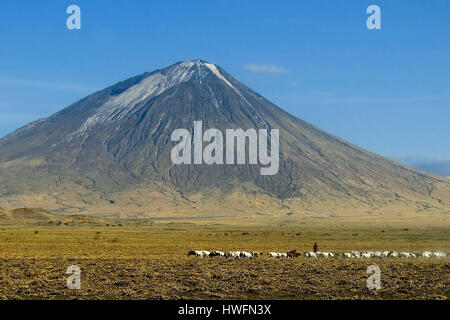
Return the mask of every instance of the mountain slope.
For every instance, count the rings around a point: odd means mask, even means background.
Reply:
[[[0,205],[4,207],[19,206],[38,206],[54,210],[133,216],[247,215],[280,216],[298,217],[298,213],[343,212],[377,212],[381,209],[417,212],[429,211],[448,214],[450,206],[450,182],[446,179],[416,170],[374,154],[328,134],[301,120],[288,114],[232,77],[218,66],[198,60],[178,63],[167,68],[135,77],[93,94],[46,119],[35,121],[0,140]],[[194,121],[203,121],[203,130],[211,128],[222,130],[237,128],[280,129],[280,170],[275,176],[260,176],[260,165],[172,165],[170,153],[175,143],[169,140],[174,129],[185,128],[192,133]]]

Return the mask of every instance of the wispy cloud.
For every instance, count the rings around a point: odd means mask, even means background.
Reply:
[[[409,159],[405,161],[408,165],[424,171],[436,174],[442,176],[446,177],[450,177],[450,158],[443,158],[439,159]]]
[[[78,92],[83,92],[83,93],[95,91],[97,89],[92,87],[78,84],[70,83],[66,83],[42,80],[24,79],[0,76],[0,85],[18,86],[22,86],[38,88],[47,88],[59,90],[73,91]]]
[[[285,74],[290,72],[290,70],[280,66],[269,64],[260,64],[262,65],[254,64],[248,64],[244,66],[245,70],[257,73],[274,74]]]
[[[375,97],[353,96],[346,96],[338,95],[334,93],[322,92],[317,92],[317,91],[295,96],[297,99],[301,99],[306,100],[309,102],[324,103],[329,103],[364,104],[375,103],[373,104],[388,103],[412,103],[446,101],[450,98],[450,93],[445,93],[433,95],[425,96],[383,96]]]

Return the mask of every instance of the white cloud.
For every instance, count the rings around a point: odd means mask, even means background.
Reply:
[[[269,64],[264,64],[260,65],[254,64],[248,64],[244,66],[244,69],[249,71],[258,73],[275,74],[283,74],[288,73],[291,71],[281,66],[280,66]]]
[[[83,92],[90,92],[95,91],[95,88],[78,84],[68,83],[55,82],[39,80],[26,79],[22,79],[7,77],[0,76],[0,84],[6,85],[17,86],[24,86],[42,88],[49,88],[53,89],[70,91]]]
[[[450,156],[449,158],[433,159],[415,159],[411,158],[406,161],[405,162],[409,165],[416,168],[442,176],[450,176]]]
[[[336,103],[359,104],[367,104],[371,103],[375,104],[390,103],[421,103],[442,101],[448,102],[450,95],[449,93],[444,93],[436,95],[422,96],[384,96],[386,97],[379,96],[375,97],[361,96],[348,96],[338,95],[332,92],[313,91],[309,93],[305,93],[301,95],[295,95],[294,99],[307,99],[308,102],[321,103]]]

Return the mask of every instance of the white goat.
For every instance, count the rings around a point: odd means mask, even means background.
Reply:
[[[243,258],[248,259],[252,259],[253,257],[253,255],[251,253],[243,251],[240,252],[240,257]]]

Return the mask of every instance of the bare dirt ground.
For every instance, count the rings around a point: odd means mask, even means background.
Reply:
[[[266,257],[250,260],[187,257],[187,250],[200,249],[210,250],[285,251],[296,248],[299,252],[309,251],[312,243],[318,240],[321,250],[337,252],[356,250],[396,250],[400,251],[445,250],[449,243],[449,229],[355,229],[291,227],[282,226],[241,228],[221,225],[205,225],[178,223],[159,223],[148,226],[74,227],[0,227],[0,299],[279,299],[450,299],[450,262],[448,258],[439,260],[367,260],[361,261],[338,259],[309,260],[304,258],[282,260]],[[373,263],[381,268],[381,289],[374,292],[366,289],[367,267]],[[71,265],[78,265],[81,269],[81,290],[69,290],[66,286],[66,268]]]
[[[192,259],[171,257],[172,258],[132,259],[22,259],[0,260],[1,275],[0,284],[0,298],[5,299],[193,299],[448,299],[450,284],[449,278],[450,264],[446,262],[394,262],[388,261],[374,262],[381,268],[382,288],[374,293],[366,289],[366,267],[372,263],[365,261],[306,261],[301,259],[282,261],[265,258],[257,260]],[[70,290],[66,288],[66,267],[73,264],[78,265],[82,271],[81,290]]]

